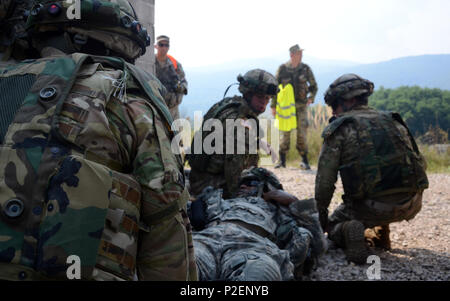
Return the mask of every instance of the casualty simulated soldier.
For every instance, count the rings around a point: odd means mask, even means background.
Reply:
[[[170,37],[163,35],[157,37],[157,43],[155,47],[157,51],[155,62],[156,76],[166,88],[168,92],[163,96],[174,120],[179,119],[179,106],[181,103],[184,95],[187,95],[188,91],[188,83],[185,77],[185,73],[180,62],[168,54],[170,46]]]
[[[27,33],[25,27],[27,18],[34,1],[30,0],[15,1],[13,0],[0,0],[0,68],[12,63],[23,60],[30,57],[32,55],[27,38]]]
[[[199,131],[195,134],[191,147],[191,153],[188,158],[191,169],[189,178],[190,190],[193,195],[199,195],[205,187],[210,186],[223,189],[224,198],[235,197],[239,189],[239,178],[243,170],[257,165],[259,157],[257,152],[259,141],[259,126],[258,115],[264,112],[270,99],[277,93],[277,82],[273,75],[261,69],[249,70],[244,76],[238,75],[239,89],[242,95],[224,99],[212,106],[204,117],[202,127],[203,131]],[[212,130],[206,130],[205,124],[216,120],[221,124],[223,131],[220,136],[223,140],[223,149],[206,154],[207,141],[211,141],[208,137],[212,134]],[[227,124],[235,126],[231,131],[227,130]],[[245,132],[245,136],[239,136],[241,132]]]
[[[302,63],[303,50],[298,45],[294,45],[289,49],[291,59],[286,63],[280,66],[276,74],[277,81],[284,87],[290,84],[293,89],[295,101],[295,114],[285,114],[285,112],[291,112],[291,108],[286,108],[280,107],[276,97],[273,98],[271,104],[272,114],[278,118],[288,119],[292,119],[296,120],[297,136],[296,147],[302,159],[300,166],[302,169],[309,170],[307,138],[307,130],[308,126],[307,113],[308,106],[313,103],[318,89],[316,81],[311,68],[306,64]],[[280,156],[280,162],[275,168],[286,167],[286,156],[289,151],[290,145],[291,130],[287,131],[281,131]]]
[[[204,192],[195,201],[190,204],[190,215],[194,231],[193,237],[200,280],[207,281],[217,280],[250,281],[273,281],[300,280],[310,272],[317,262],[318,257],[327,249],[326,240],[321,227],[314,199],[299,200],[294,196],[285,192],[281,184],[274,174],[264,168],[251,168],[243,172],[240,181],[240,191],[234,199],[224,199],[221,195],[221,189],[205,188]]]
[[[171,152],[170,142],[175,133],[169,131],[172,119],[161,95],[163,88],[153,76],[131,64],[145,52],[150,40],[146,30],[142,28],[129,1],[83,1],[81,8],[81,20],[69,18],[67,1],[36,1],[27,24],[31,44],[43,57],[10,66],[0,71],[0,144],[0,279],[13,280],[63,280],[72,275],[67,268],[74,262],[68,257],[74,255],[79,258],[81,280],[196,280],[197,276],[190,226],[185,206],[189,196],[186,188],[181,158]]]
[[[368,97],[372,94],[374,87],[373,83],[354,74],[345,74],[331,84],[325,95],[325,103],[332,107],[335,120],[323,131],[324,144],[320,154],[315,186],[315,195],[323,229],[328,233],[330,239],[338,246],[343,248],[349,261],[357,263],[366,263],[368,251],[365,240],[373,246],[387,249],[391,249],[389,223],[413,219],[421,209],[423,190],[429,187],[425,171],[426,164],[407,126],[398,113],[378,111],[368,107]],[[338,172],[342,180],[344,191],[343,202],[328,218],[328,207],[334,193]]]

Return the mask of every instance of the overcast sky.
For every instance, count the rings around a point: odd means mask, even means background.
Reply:
[[[305,55],[325,59],[347,60],[362,63],[378,62],[394,58],[413,55],[450,53],[450,0],[314,0],[307,1],[289,0],[155,0],[155,35],[165,34],[171,37],[171,47],[170,52],[185,66],[193,67],[219,64],[240,59],[270,57],[285,53],[288,59],[288,48],[297,43],[305,50]]]

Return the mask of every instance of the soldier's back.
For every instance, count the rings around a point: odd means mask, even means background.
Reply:
[[[178,204],[171,214],[182,222],[181,209],[185,191],[180,159],[170,152],[170,134],[167,130],[164,108],[157,104],[163,102],[158,90],[159,85],[147,74],[146,82],[137,79],[139,71],[132,66],[118,68],[117,60],[77,54],[63,56],[54,56],[12,66],[1,73],[0,78],[2,103],[11,105],[9,110],[2,110],[0,200],[3,210],[0,220],[0,230],[7,239],[0,242],[2,279],[66,279],[67,259],[72,254],[81,259],[81,278],[134,280],[139,259],[151,257],[151,252],[138,248],[138,232],[143,231],[141,247],[160,243],[147,238],[162,226],[172,231],[174,226],[164,225],[153,216],[154,211]],[[155,201],[142,204],[141,195],[152,191],[159,197]],[[155,272],[141,263],[141,277],[148,280]],[[175,263],[165,277],[180,277]],[[180,248],[186,254],[184,242],[173,242],[173,248]],[[180,279],[190,278],[185,264]],[[148,223],[155,223],[152,233],[141,221]]]

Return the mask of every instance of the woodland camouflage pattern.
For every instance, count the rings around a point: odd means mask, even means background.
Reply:
[[[314,260],[326,251],[326,242],[319,221],[314,199],[304,200],[297,200],[288,207],[276,205],[257,196],[243,195],[233,199],[222,199],[220,189],[216,189],[206,198],[207,210],[207,227],[203,230],[193,234],[200,280],[270,281],[299,279],[303,273],[306,262]]]
[[[406,125],[398,114],[377,111],[366,106],[360,105],[342,114],[323,131],[324,142],[319,159],[315,190],[315,195],[319,211],[323,215],[327,215],[327,209],[334,193],[338,172],[342,179],[345,194],[343,198],[344,202],[330,218],[330,227],[346,220],[356,219],[364,223],[366,227],[385,225],[393,222],[412,219],[421,209],[423,189],[428,188],[428,181],[425,173],[426,163]]]
[[[166,62],[162,63],[157,60],[155,60],[156,77],[160,80],[167,90],[167,93],[163,96],[174,120],[179,119],[179,112],[178,107],[181,103],[184,94],[187,94],[188,85],[182,65],[177,61],[177,67],[176,71],[171,59],[167,58]]]
[[[200,194],[205,187],[210,186],[224,189],[224,197],[229,198],[235,196],[239,188],[239,179],[243,170],[253,166],[257,166],[259,158],[258,154],[249,154],[251,140],[257,143],[259,138],[251,136],[249,128],[238,121],[235,128],[234,135],[234,146],[235,150],[234,154],[226,154],[226,121],[230,120],[234,122],[239,119],[243,121],[249,120],[253,120],[258,128],[259,124],[257,118],[258,114],[251,109],[246,100],[238,96],[231,98],[227,98],[217,103],[209,110],[205,116],[202,124],[202,128],[206,121],[212,118],[219,120],[222,124],[224,131],[223,154],[201,155],[190,155],[189,161],[192,168],[189,176],[190,190],[194,195]],[[201,138],[200,132],[196,132],[191,148],[193,154],[195,150],[194,139],[201,139],[202,142],[211,133],[208,131],[203,131]],[[237,132],[242,130],[245,131],[245,141],[239,141]],[[237,154],[237,147],[240,145],[245,145],[245,154]]]
[[[296,147],[300,155],[305,155],[308,151],[307,141],[306,138],[308,125],[307,114],[307,103],[308,99],[312,99],[313,103],[318,89],[315,78],[311,69],[307,64],[302,63],[294,69],[289,61],[279,67],[276,76],[276,78],[280,84],[287,85],[289,82],[294,88],[297,123],[297,138]],[[290,132],[282,132],[280,147],[280,153],[285,154],[288,152],[290,145]],[[276,108],[277,102],[277,95],[272,99],[271,108]]]
[[[66,279],[67,258],[70,254],[81,257],[81,279],[134,279],[136,268],[139,280],[193,280],[197,279],[190,225],[184,208],[189,195],[185,187],[181,159],[170,151],[170,114],[163,103],[158,80],[120,59],[74,54],[65,56],[49,57],[22,63],[0,71],[0,104],[7,103],[17,107],[12,113],[2,109],[2,120],[7,120],[10,125],[7,131],[2,131],[0,155],[0,279],[18,280],[53,279]],[[126,83],[126,94],[119,94],[121,86],[117,83]]]

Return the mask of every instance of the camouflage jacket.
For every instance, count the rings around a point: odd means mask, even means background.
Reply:
[[[307,64],[302,63],[298,66],[296,68],[292,68],[290,62],[287,62],[279,67],[276,74],[276,78],[279,83],[285,85],[289,83],[293,85],[296,105],[297,108],[305,108],[308,99],[312,99],[314,103],[314,101],[318,88],[315,78],[311,69]],[[274,96],[271,103],[271,108],[276,108],[277,100],[277,96]]]
[[[241,96],[236,96],[232,98],[226,98],[220,102],[216,103],[207,113],[203,121],[202,128],[209,119],[217,119],[222,124],[223,130],[223,147],[222,154],[214,153],[209,155],[205,154],[204,146],[205,139],[212,133],[208,131],[197,132],[191,147],[191,152],[196,153],[196,140],[201,133],[201,136],[203,154],[198,156],[192,155],[189,160],[193,173],[205,173],[219,176],[223,180],[224,190],[224,195],[228,197],[234,196],[238,192],[238,187],[239,178],[243,170],[257,165],[259,157],[258,155],[259,129],[258,115],[251,109],[246,101]],[[231,124],[235,125],[233,132],[227,132],[226,128],[227,120]],[[233,148],[231,152],[227,152],[227,148],[231,148],[229,142],[233,142]],[[225,105],[227,107],[221,111],[220,107]],[[241,136],[237,133],[246,133]],[[213,112],[220,110],[217,114]]]
[[[171,108],[181,103],[183,95],[187,94],[188,88],[188,83],[185,77],[185,73],[181,64],[177,60],[177,66],[176,70],[171,60],[167,58],[166,62],[162,63],[156,59],[155,60],[156,77],[159,79],[164,86],[168,92],[164,96],[164,98],[168,107]]]
[[[3,122],[0,126],[0,201],[2,212],[0,220],[0,279],[66,279],[67,257],[74,254],[81,258],[81,279],[95,279],[94,267],[123,279],[133,280],[136,270],[141,280],[196,280],[196,271],[188,220],[184,209],[188,196],[185,186],[181,158],[171,152],[170,114],[163,103],[159,82],[150,75],[119,59],[74,54],[69,56],[53,56],[18,64],[0,72],[1,104],[9,104],[1,109]]]
[[[328,208],[334,192],[339,171],[344,187],[343,201],[349,205],[361,205],[363,200],[368,199],[393,205],[403,203],[415,193],[428,187],[428,182],[425,172],[425,161],[420,153],[414,140],[407,127],[398,114],[377,111],[366,106],[359,106],[348,112],[344,113],[331,123],[323,132],[324,143],[320,154],[315,186],[315,196],[319,210]]]

